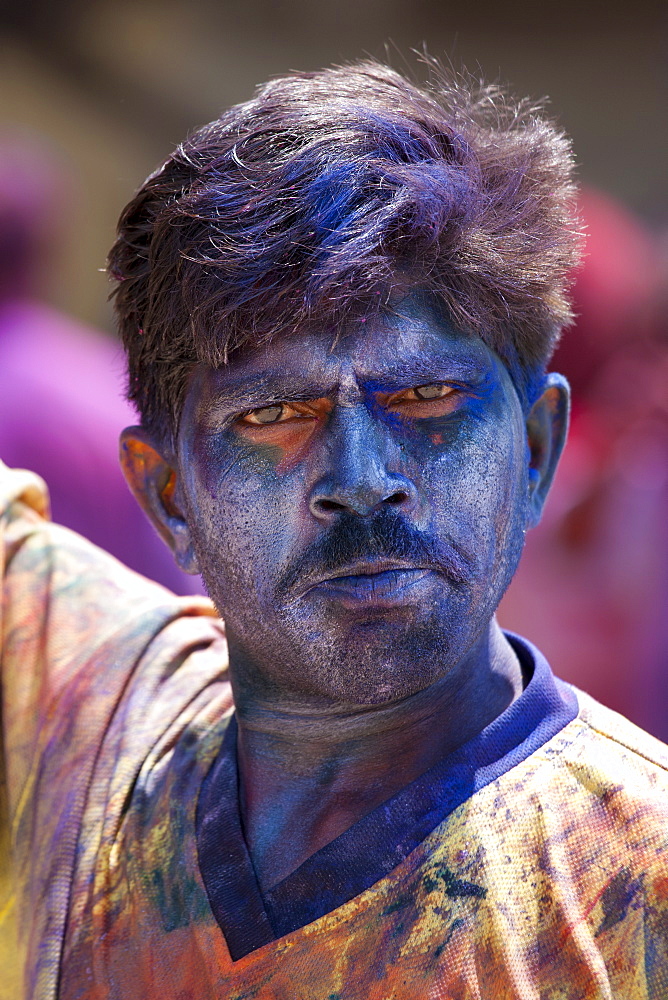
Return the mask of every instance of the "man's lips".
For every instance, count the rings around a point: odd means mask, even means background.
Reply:
[[[435,566],[408,564],[394,560],[358,561],[309,582],[303,593],[311,592],[341,603],[345,606],[392,606],[405,603],[414,603],[418,597],[417,590],[421,591],[432,582],[431,578],[440,571]]]

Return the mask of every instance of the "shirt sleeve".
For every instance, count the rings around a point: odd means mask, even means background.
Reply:
[[[50,994],[39,986],[42,962],[45,980],[53,981],[63,937],[54,931],[65,919],[75,857],[78,831],[97,751],[125,691],[144,662],[157,663],[167,676],[195,650],[217,648],[218,663],[226,659],[223,630],[210,601],[199,597],[179,598],[121,565],[117,560],[72,532],[48,521],[48,495],[44,483],[32,473],[9,470],[0,462],[0,572],[2,580],[0,675],[2,696],[2,758],[0,764],[0,852],[0,955],[15,946],[8,943],[17,925],[19,941],[41,943],[31,967],[31,981],[38,996]],[[17,949],[17,964],[24,960]]]

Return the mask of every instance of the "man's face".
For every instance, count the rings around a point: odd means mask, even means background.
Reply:
[[[523,410],[505,366],[483,341],[457,332],[421,299],[408,298],[390,316],[353,324],[335,340],[331,330],[302,333],[247,352],[220,370],[200,369],[192,380],[179,433],[179,465],[189,528],[205,583],[226,625],[236,674],[270,699],[284,698],[378,704],[413,694],[455,669],[486,636],[491,616],[518,563],[528,516],[528,451]]]

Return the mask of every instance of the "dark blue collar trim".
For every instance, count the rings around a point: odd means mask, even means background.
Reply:
[[[578,714],[577,698],[571,689],[553,676],[543,655],[525,639],[506,633],[530,680],[521,696],[512,705],[478,735],[419,777],[315,854],[263,896],[245,843],[239,809],[235,720],[230,722],[219,756],[203,782],[197,809],[197,835],[200,869],[214,914],[222,929],[232,958],[236,961],[252,951],[327,914],[357,896],[396,868],[450,813],[480,789],[500,777],[546,743]]]
[[[213,913],[222,929],[232,958],[236,960],[275,939],[276,935],[267,914],[243,833],[239,804],[236,745],[237,731],[236,721],[233,715],[227,726],[220,752],[202,785],[197,805],[196,830],[199,866]]]

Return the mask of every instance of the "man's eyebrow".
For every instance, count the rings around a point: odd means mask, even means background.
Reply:
[[[312,399],[331,395],[336,389],[336,384],[329,379],[325,380],[306,373],[298,373],[254,372],[254,373],[236,378],[225,378],[224,382],[217,382],[210,395],[208,407],[249,407],[263,399],[297,400]]]
[[[301,372],[278,372],[269,370],[232,377],[225,375],[224,380],[216,381],[207,404],[208,409],[232,407],[236,409],[249,409],[264,400],[298,401],[332,396],[338,391],[337,379],[332,380],[331,373]],[[489,360],[472,352],[464,357],[429,355],[398,361],[381,373],[370,369],[359,373],[359,382],[367,389],[392,389],[438,381],[456,381],[482,383],[490,374]]]
[[[387,370],[381,373],[368,372],[362,376],[361,381],[369,387],[378,386],[390,387],[394,385],[398,387],[441,381],[481,382],[490,376],[490,362],[484,357],[471,353],[463,357],[443,356],[435,355],[421,356],[404,361],[400,359]]]

